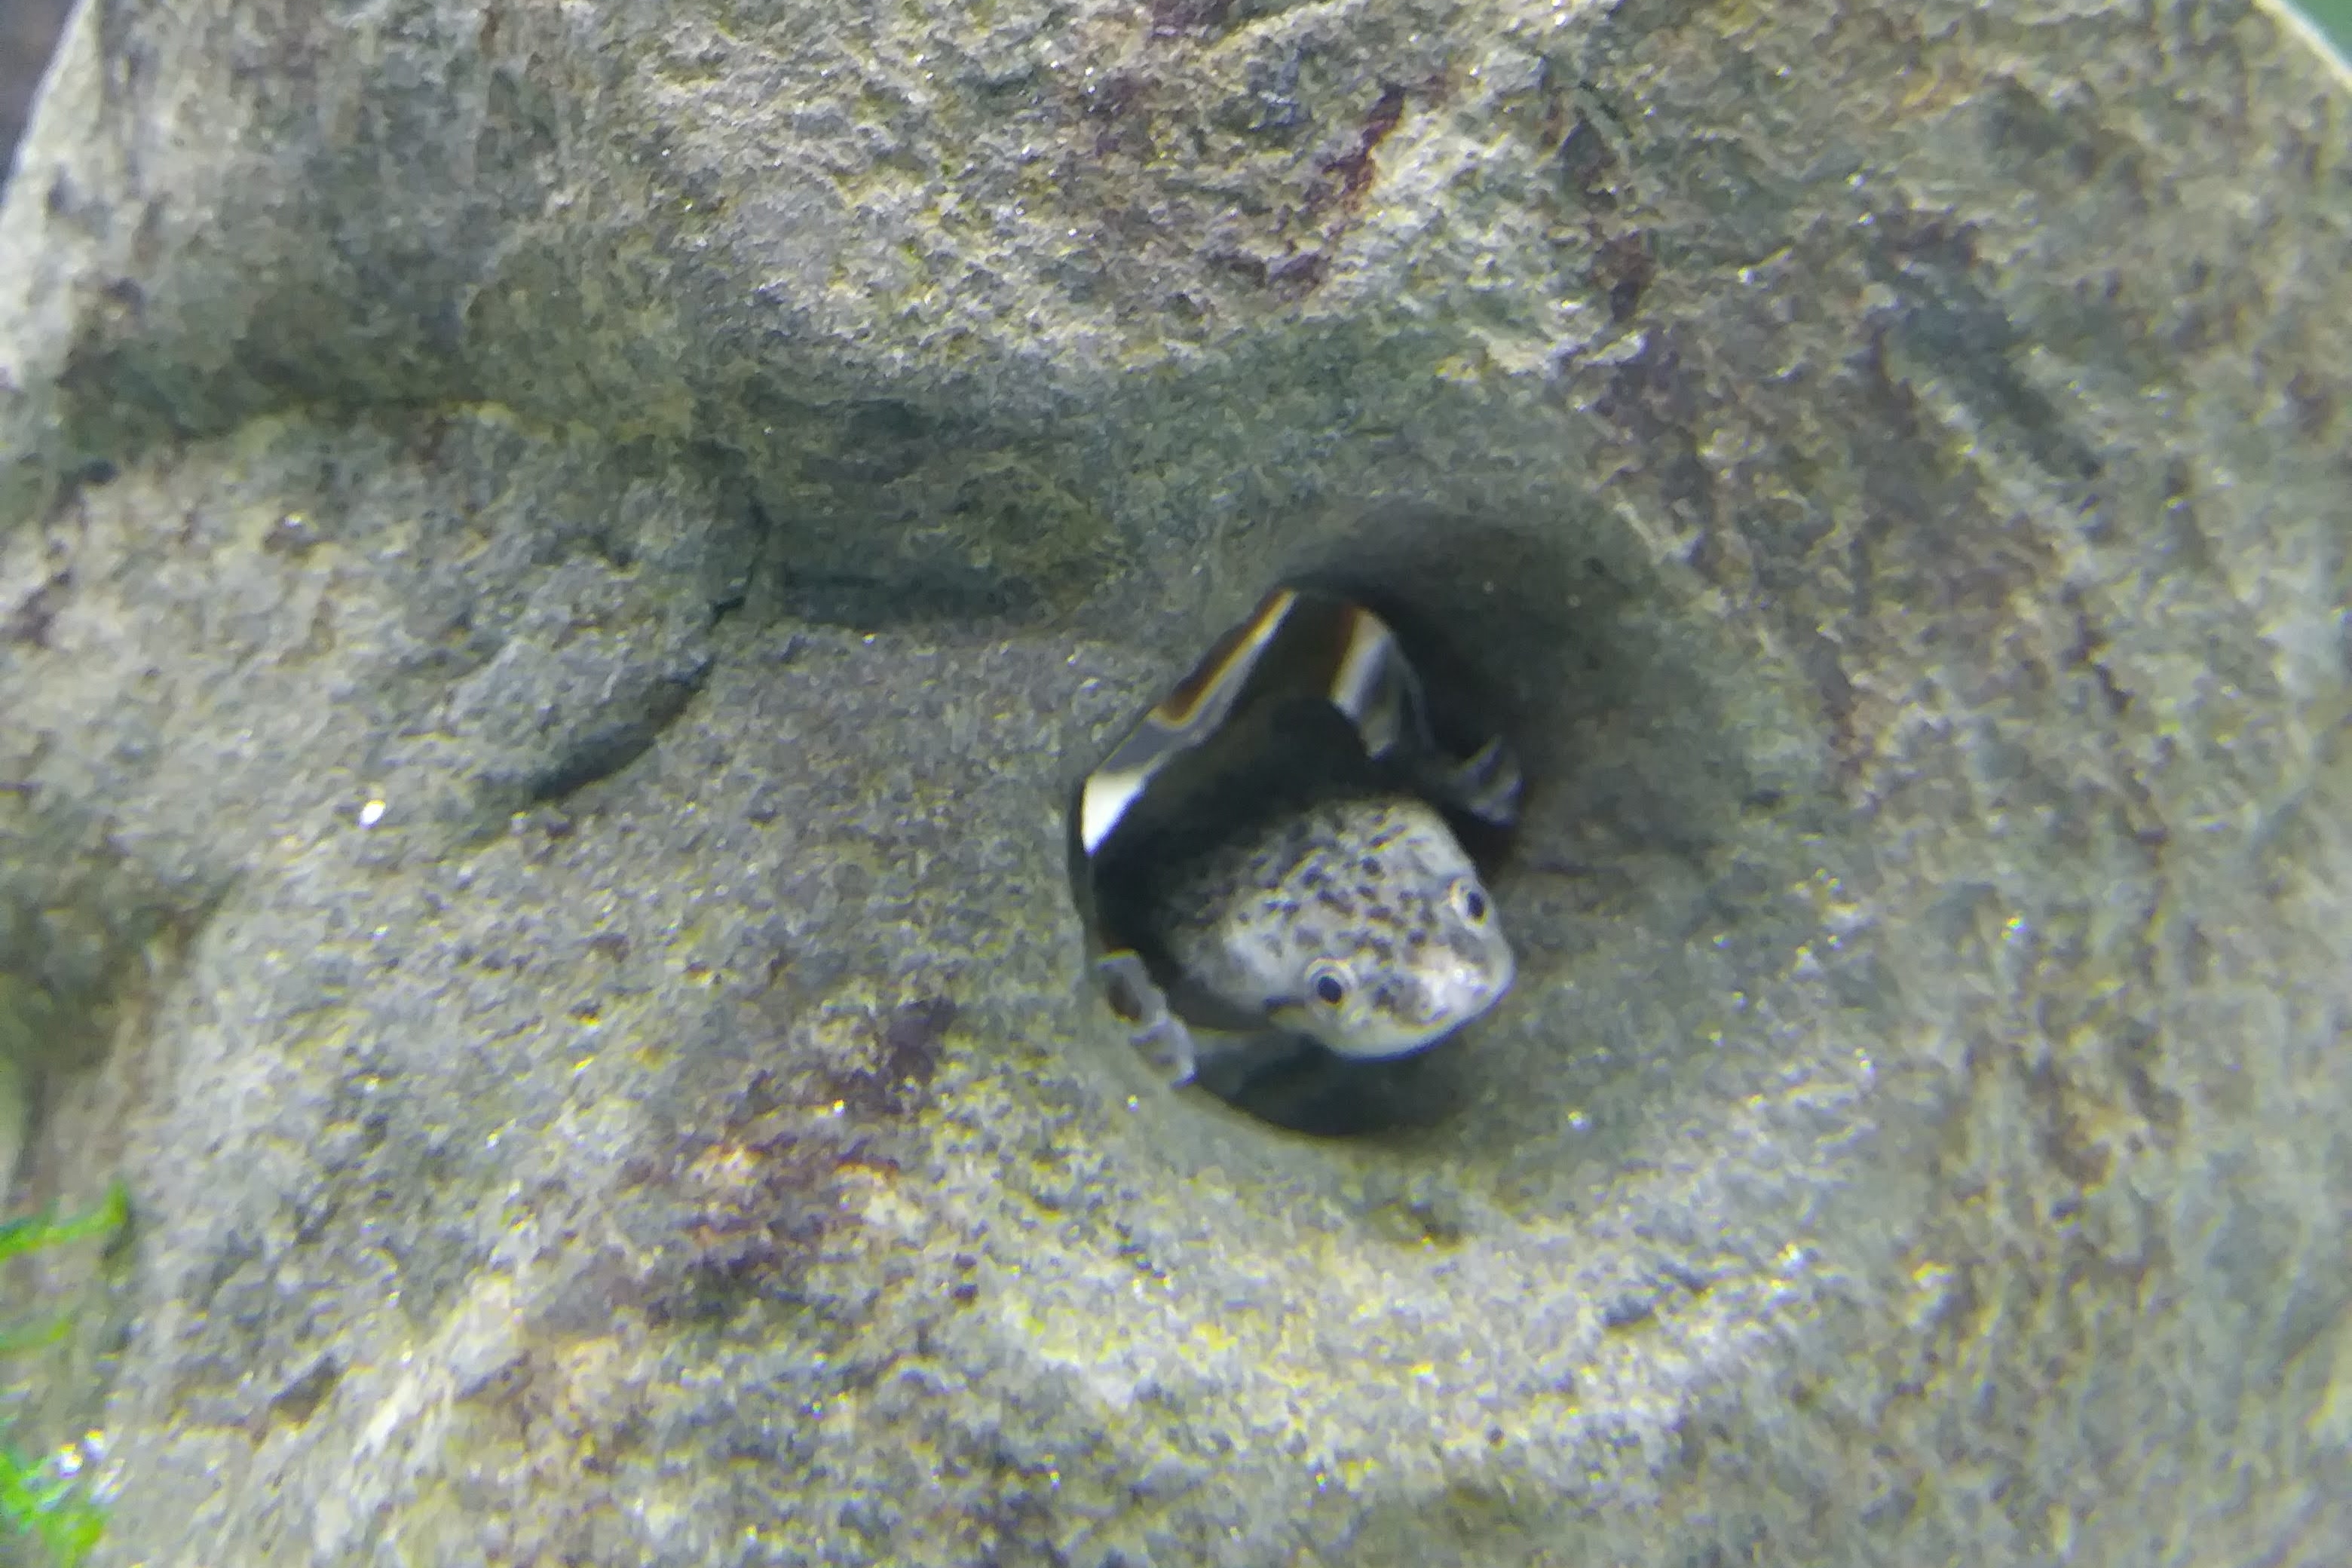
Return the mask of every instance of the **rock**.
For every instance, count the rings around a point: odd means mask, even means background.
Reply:
[[[32,1441],[103,1428],[111,1562],[1268,1563],[2323,1561],[2347,1519],[2345,1010],[2346,413],[2352,243],[2342,79],[2260,10],[2023,6],[1993,13],[1405,4],[728,8],[425,4],[365,14],[213,0],[77,14],[0,218],[0,1029],[24,1085],[18,1204],[131,1186],[140,1223],[123,1266],[50,1279],[85,1293],[81,1333],[26,1368]],[[1283,571],[1374,574],[1452,628],[1529,763],[1529,825],[1496,889],[1522,963],[1513,1004],[1418,1071],[1453,1113],[1409,1136],[1302,1141],[1149,1086],[1084,986],[1057,812],[1112,733]]]
[[[517,805],[562,797],[635,762],[680,712],[709,673],[709,641],[688,604],[683,626],[661,615],[665,605],[599,563],[572,561],[557,567],[522,609],[522,635],[505,644],[488,664],[454,686],[444,721],[483,757],[479,779],[490,802]]]

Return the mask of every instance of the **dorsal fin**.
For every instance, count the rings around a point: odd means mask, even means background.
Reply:
[[[1143,715],[1082,785],[1078,828],[1083,853],[1097,854],[1153,779],[1176,758],[1213,739],[1239,710],[1257,703],[1316,697],[1328,701],[1356,728],[1369,757],[1384,762],[1403,750],[1426,750],[1431,742],[1419,683],[1388,625],[1370,609],[1324,593],[1285,587],[1270,592],[1249,618],[1226,634],[1174,689]]]

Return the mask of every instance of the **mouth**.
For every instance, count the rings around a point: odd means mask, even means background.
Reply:
[[[1464,973],[1434,999],[1440,1003],[1420,1020],[1417,1029],[1400,1031],[1400,1042],[1393,1048],[1400,1053],[1418,1049],[1447,1038],[1482,1017],[1494,1008],[1509,988],[1513,976],[1508,968],[1498,975]]]
[[[1497,962],[1488,984],[1487,1005],[1491,1005],[1509,991],[1516,978],[1516,956],[1507,947],[1498,950]]]
[[[1476,969],[1466,966],[1456,972],[1452,994],[1465,1005],[1457,1008],[1457,1025],[1470,1021],[1491,1008],[1508,992],[1516,977],[1516,958],[1505,949],[1486,965]]]

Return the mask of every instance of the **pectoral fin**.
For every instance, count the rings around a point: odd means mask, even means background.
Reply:
[[[1165,993],[1150,974],[1138,953],[1127,951],[1108,954],[1097,961],[1096,971],[1113,1013],[1127,1026],[1130,1045],[1167,1074],[1171,1088],[1191,1083],[1197,1069],[1198,1053],[1189,1029],[1171,1008]]]

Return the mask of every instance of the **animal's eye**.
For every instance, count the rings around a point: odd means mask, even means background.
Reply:
[[[1331,961],[1322,960],[1310,966],[1307,975],[1309,990],[1318,1003],[1328,1008],[1338,1008],[1345,1003],[1350,992],[1349,977],[1344,967]]]
[[[1464,878],[1456,881],[1450,889],[1452,904],[1465,919],[1474,925],[1484,923],[1489,915],[1489,902],[1482,888],[1474,879]]]

